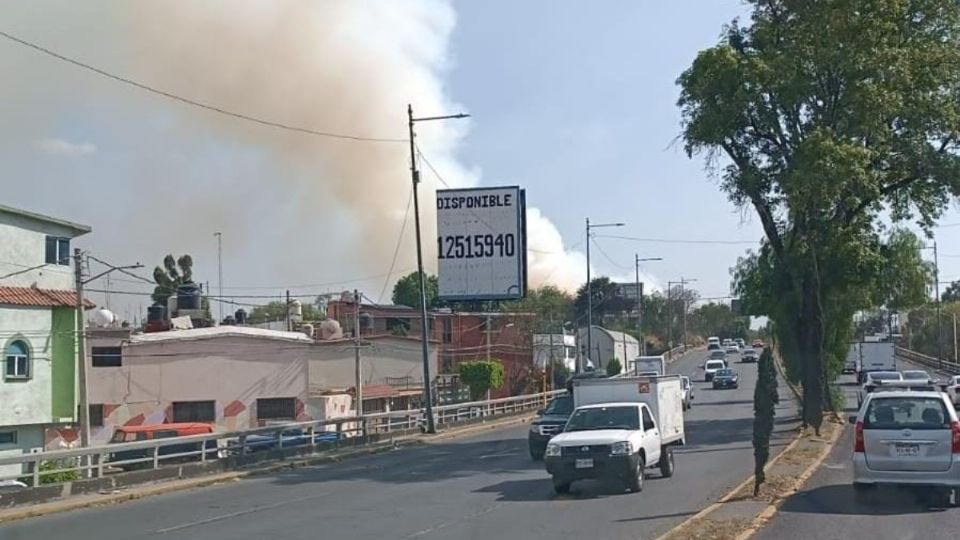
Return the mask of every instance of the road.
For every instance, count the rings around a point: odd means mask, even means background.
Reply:
[[[61,537],[66,533],[74,540],[192,539],[221,540],[348,538],[352,540],[391,538],[409,539],[572,538],[654,538],[723,495],[752,473],[752,394],[756,379],[756,364],[733,364],[742,373],[740,390],[710,390],[697,369],[706,353],[696,350],[670,365],[674,373],[695,374],[695,403],[686,418],[688,445],[676,453],[676,476],[663,480],[653,471],[641,494],[618,493],[593,482],[575,483],[571,495],[556,496],[542,464],[530,461],[526,446],[526,426],[508,428],[470,437],[353,459],[337,464],[294,470],[193,491],[176,493],[104,508],[95,508],[0,525],[2,540],[30,540]],[[774,446],[781,449],[788,441],[796,408],[786,396],[779,411]]]
[[[868,505],[858,504],[853,501],[851,459],[853,447],[853,430],[848,426],[824,464],[798,493],[786,501],[773,521],[754,538],[761,540],[806,540],[814,537],[820,540],[847,539],[942,539],[958,537],[957,525],[960,521],[960,508],[931,508],[921,503],[914,492],[892,489],[881,490],[876,502]],[[856,385],[853,376],[842,376],[840,383],[846,397],[845,417],[856,414]],[[898,360],[900,369],[930,369]]]

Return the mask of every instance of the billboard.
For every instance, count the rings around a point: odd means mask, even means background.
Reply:
[[[516,186],[502,187],[437,190],[437,234],[439,297],[444,300],[490,300],[523,298],[526,292],[526,254],[525,191]]]

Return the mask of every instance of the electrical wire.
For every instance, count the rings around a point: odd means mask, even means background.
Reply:
[[[369,137],[317,130],[264,119],[195,100],[153,87],[129,78],[114,74],[102,69],[66,56],[44,47],[12,35],[0,30],[0,36],[54,58],[68,63],[112,80],[176,101],[223,115],[270,127],[321,137],[355,141],[385,143],[407,143],[408,139],[394,138]]]
[[[413,197],[413,191],[411,188],[400,230],[398,234],[397,240],[390,267],[385,279],[376,303],[379,304],[385,293],[393,273],[398,257],[408,219],[409,214]]]
[[[597,249],[609,263],[622,270],[627,271],[632,269],[617,263],[607,254],[596,240],[595,238],[590,238],[593,240],[593,244]]]
[[[671,244],[709,244],[732,245],[759,245],[761,241],[733,240],[711,240],[689,239],[675,239],[649,238],[615,235],[596,235],[597,238],[605,238],[634,241],[639,242],[662,243]]]

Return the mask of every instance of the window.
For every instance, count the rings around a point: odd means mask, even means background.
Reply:
[[[296,414],[296,407],[295,398],[263,398],[257,400],[257,420],[295,420]]]
[[[92,367],[120,367],[122,364],[122,351],[121,347],[92,347],[91,351],[92,355]]]
[[[173,402],[173,416],[172,421],[176,423],[183,422],[215,422],[215,401],[210,401],[199,401],[177,402]]]
[[[5,352],[5,360],[4,375],[5,379],[28,379],[30,376],[29,350],[25,342],[18,340],[10,343]]]
[[[55,264],[68,266],[70,262],[70,239],[60,237],[46,236],[46,250],[45,262],[49,264]]]
[[[643,423],[644,431],[648,431],[654,429],[655,429],[655,424],[650,415],[648,409],[644,407],[642,410]]]
[[[0,431],[0,445],[11,444],[17,444],[17,431]]]
[[[89,407],[89,422],[90,426],[96,427],[100,427],[104,425],[104,404],[90,404]]]
[[[442,321],[442,343],[452,343],[452,320],[449,318],[444,318]]]

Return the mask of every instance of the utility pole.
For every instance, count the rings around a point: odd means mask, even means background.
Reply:
[[[939,286],[939,269],[937,243],[934,238],[933,246],[935,267],[935,283],[936,305],[937,326],[938,338],[938,368],[942,370],[943,368],[943,353],[942,349],[943,343],[942,335],[941,312],[941,302]]]
[[[214,235],[217,239],[218,282],[218,296],[220,297],[219,306],[219,319],[222,321],[224,317],[223,312],[223,283],[222,260],[222,232],[215,232]],[[288,331],[289,329],[289,322],[288,324]]]
[[[622,227],[625,223],[619,223],[591,224],[588,216],[585,220],[586,242],[587,295],[588,299],[587,320],[587,358],[592,357],[592,290],[590,260],[590,241],[591,237],[590,232],[592,228],[613,227]],[[598,361],[596,366],[600,365],[602,361],[598,353]],[[578,372],[584,371],[581,366],[578,366]]]
[[[286,300],[285,307],[286,305],[285,313],[286,329],[288,332],[292,330],[291,323],[290,309],[291,309],[290,291],[286,289]]]
[[[957,325],[957,320],[956,313],[954,313],[952,318],[953,320],[953,327],[954,349],[954,363],[958,363],[958,348]]]
[[[354,340],[355,362],[355,395],[357,402],[356,409],[358,418],[363,415],[362,371],[360,350],[361,342],[360,317],[361,298],[359,292],[355,288],[354,293]]]
[[[426,420],[426,433],[436,433],[432,405],[432,391],[430,379],[429,352],[428,335],[427,330],[428,324],[425,285],[426,278],[424,271],[419,206],[418,185],[420,181],[420,175],[417,166],[415,136],[414,126],[416,122],[466,118],[470,116],[462,113],[451,115],[415,118],[413,114],[412,105],[408,104],[408,120],[411,180],[414,205],[415,230],[420,300],[421,322],[421,344],[423,376],[424,405]]]

